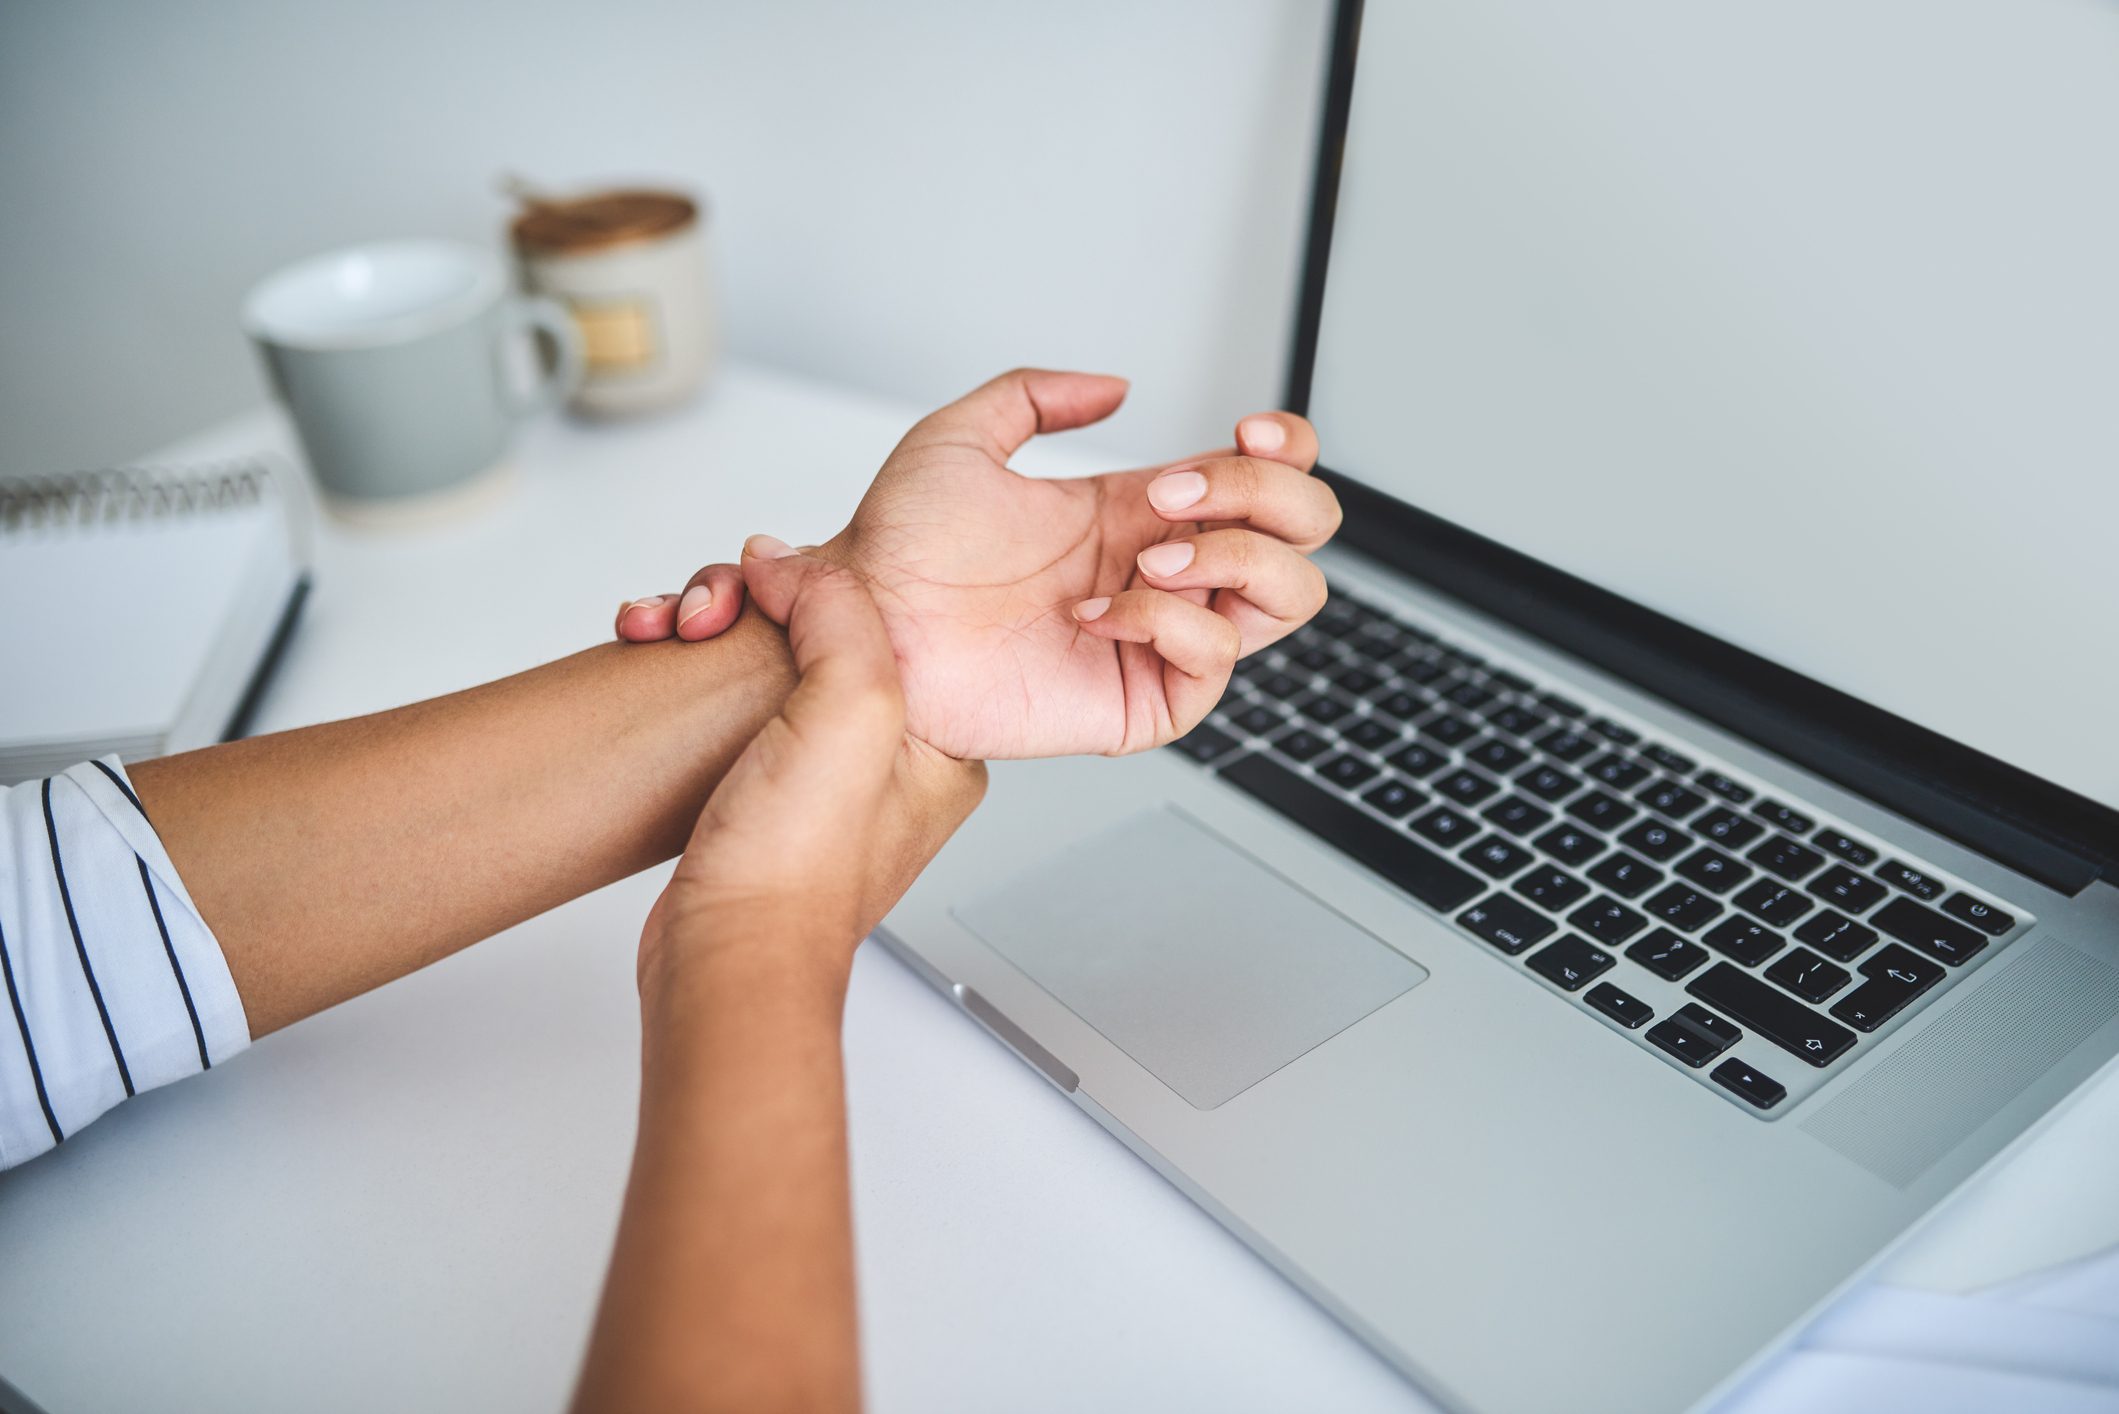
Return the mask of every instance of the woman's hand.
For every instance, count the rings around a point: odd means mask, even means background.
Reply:
[[[786,626],[799,682],[784,706],[742,753],[709,800],[669,883],[650,914],[641,944],[640,973],[644,991],[662,983],[665,972],[711,952],[754,948],[782,954],[793,951],[842,978],[853,951],[980,799],[985,767],[953,759],[905,733],[905,702],[884,621],[862,580],[848,570],[760,535],[746,543],[739,581],[760,610]],[[717,602],[741,604],[725,580]]]
[[[1114,412],[1127,391],[1122,379],[1022,369],[997,379],[916,424],[888,459],[848,526],[815,553],[856,572],[871,587],[901,667],[910,733],[948,755],[973,759],[1138,751],[1172,740],[1194,727],[1221,696],[1234,661],[1297,628],[1324,605],[1325,580],[1306,557],[1336,532],[1341,512],[1329,487],[1310,476],[1318,446],[1308,422],[1289,413],[1259,414],[1238,424],[1236,446],[1180,463],[1065,480],[1026,479],[1005,463],[1033,435],[1092,424]],[[616,627],[622,639],[706,638],[735,616],[728,566],[708,566],[682,596],[658,595],[622,607]]]

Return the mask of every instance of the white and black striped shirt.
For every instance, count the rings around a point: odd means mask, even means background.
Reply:
[[[0,791],[0,969],[8,1011],[0,1016],[0,1168],[10,1167],[51,1149],[117,1103],[136,1093],[208,1069],[249,1045],[248,1021],[218,943],[197,911],[115,756]]]

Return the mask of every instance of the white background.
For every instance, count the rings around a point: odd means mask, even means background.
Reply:
[[[1133,376],[1137,391],[1105,442],[1176,453],[1219,441],[1239,414],[1279,400],[1330,8],[1324,0],[1069,0],[1064,4],[775,0],[773,4],[452,0],[156,0],[73,0],[0,6],[0,475],[63,469],[128,457],[263,400],[263,387],[234,320],[242,290],[279,263],[345,242],[412,233],[498,241],[508,209],[494,187],[504,169],[556,186],[626,175],[677,180],[709,195],[729,344],[738,355],[933,404],[1015,363],[1090,367]]]

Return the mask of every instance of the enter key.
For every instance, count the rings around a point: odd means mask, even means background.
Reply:
[[[1900,944],[1889,944],[1864,961],[1859,970],[1866,980],[1831,1009],[1831,1016],[1862,1032],[1872,1032],[1944,977],[1944,967]]]

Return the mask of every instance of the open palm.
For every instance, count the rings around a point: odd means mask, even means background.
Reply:
[[[1297,628],[1325,602],[1324,579],[1306,557],[1337,528],[1340,510],[1328,487],[1308,475],[1317,444],[1305,420],[1285,413],[1248,418],[1239,426],[1238,448],[1183,463],[1065,480],[1030,479],[1008,469],[1007,460],[1031,435],[1093,424],[1115,410],[1127,391],[1122,379],[1027,370],[1004,375],[918,423],[892,452],[846,528],[817,551],[863,576],[881,612],[904,680],[908,731],[953,757],[987,759],[1137,751],[1172,740],[1198,723],[1220,697],[1236,659]],[[621,612],[620,632],[629,638],[666,636],[678,615],[672,604],[660,615]],[[716,610],[712,620],[734,617],[718,580]]]

